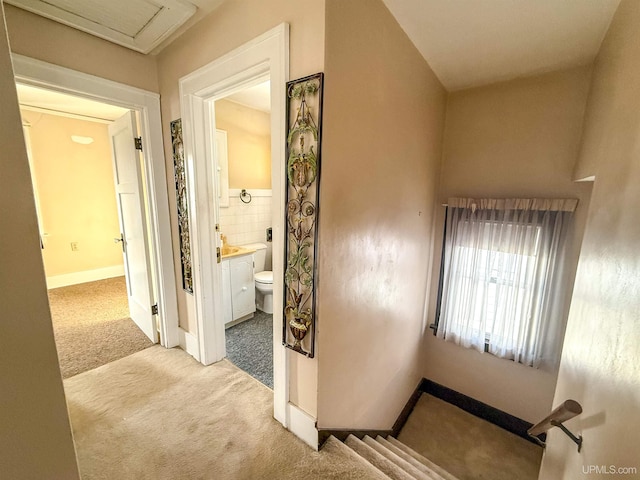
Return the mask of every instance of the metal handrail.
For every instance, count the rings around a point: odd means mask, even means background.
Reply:
[[[577,437],[566,428],[563,423],[582,413],[582,407],[577,401],[569,399],[564,402],[550,413],[547,417],[527,430],[527,434],[538,442],[541,446],[545,447],[547,445],[537,437],[543,433],[554,427],[558,427],[577,444],[580,453],[583,439],[581,435]]]

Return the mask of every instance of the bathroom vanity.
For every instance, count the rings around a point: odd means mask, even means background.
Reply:
[[[232,254],[222,255],[222,275],[223,311],[225,326],[253,317],[254,312],[256,311],[253,250],[244,249],[237,247],[231,247],[237,249]]]

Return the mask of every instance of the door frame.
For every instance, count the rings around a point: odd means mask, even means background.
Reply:
[[[145,173],[144,183],[147,190],[150,232],[152,272],[155,299],[158,305],[158,323],[161,345],[167,348],[172,348],[179,345],[178,312],[167,187],[160,107],[160,98],[158,94],[17,54],[12,54],[15,78],[16,82],[119,106],[138,112],[140,132],[143,138],[144,148],[142,153]]]
[[[214,101],[242,88],[256,84],[268,76],[271,82],[271,133],[272,185],[274,211],[273,220],[273,277],[284,279],[284,205],[286,96],[285,87],[289,73],[289,24],[283,23],[216,60],[181,78],[179,84],[187,183],[189,192],[189,203],[196,312],[197,335],[201,362],[206,365],[223,359],[226,353],[222,299],[222,287],[221,268],[217,266],[215,248],[219,243],[216,233],[218,201],[215,186],[214,134],[206,134],[215,131]],[[283,282],[274,282],[273,348],[274,386],[274,417],[286,427],[290,428],[291,410],[288,400],[288,353],[281,343],[282,327]]]

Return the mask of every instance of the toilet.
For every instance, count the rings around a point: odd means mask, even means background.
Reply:
[[[269,270],[265,270],[267,250],[267,245],[262,243],[256,243],[241,246],[255,251],[254,256],[254,277],[256,292],[256,306],[258,310],[269,314],[273,314],[273,272]]]

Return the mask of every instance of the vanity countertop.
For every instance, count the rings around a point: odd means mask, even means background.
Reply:
[[[228,258],[237,257],[245,255],[249,255],[255,253],[255,249],[251,249],[242,247],[225,245],[221,250],[221,257],[223,260]]]

